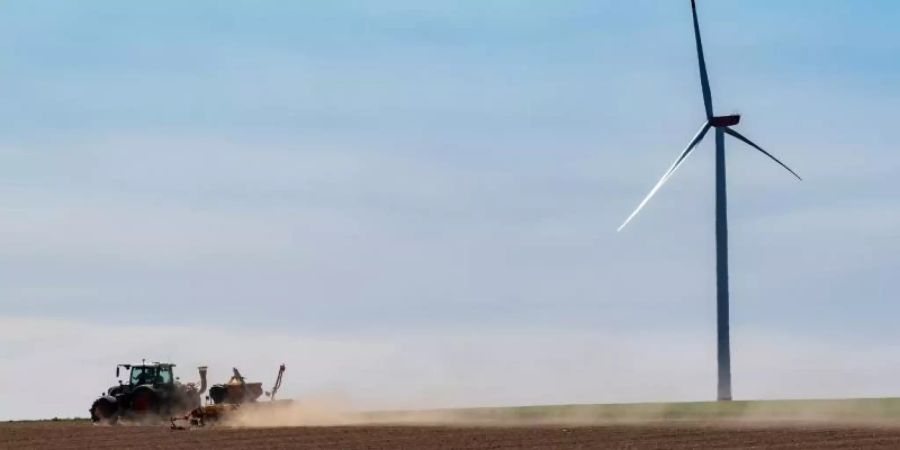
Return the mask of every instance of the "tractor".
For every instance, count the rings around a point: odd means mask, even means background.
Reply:
[[[139,364],[120,364],[116,366],[116,375],[119,384],[111,387],[92,403],[90,410],[92,422],[102,424],[115,424],[121,419],[142,421],[155,420],[185,413],[200,407],[202,394],[207,390],[206,376],[207,368],[203,366],[199,367],[200,385],[193,383],[182,384],[174,375],[175,364],[158,362],[144,363]],[[126,370],[127,378],[124,382],[121,378],[121,369]]]

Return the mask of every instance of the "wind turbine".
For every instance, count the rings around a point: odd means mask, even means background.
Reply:
[[[715,128],[716,160],[715,164],[716,210],[717,313],[717,343],[718,383],[717,400],[727,401],[732,399],[731,381],[729,323],[728,255],[726,181],[725,152],[724,141],[727,134],[750,146],[768,157],[788,171],[797,178],[801,179],[795,172],[771,154],[731,127],[739,123],[741,115],[714,116],[712,98],[700,34],[695,0],[691,0],[694,32],[698,59],[702,92],[706,116],[706,120],[691,141],[638,206],[618,229],[620,231],[631,221],[674,173],[692,151],[702,140],[711,128]]]

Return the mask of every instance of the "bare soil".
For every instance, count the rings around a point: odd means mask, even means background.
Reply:
[[[0,448],[75,449],[87,448],[190,449],[214,448],[237,449],[313,448],[318,449],[492,449],[517,448],[586,449],[607,448],[630,449],[735,448],[752,448],[793,449],[900,448],[900,427],[881,425],[765,424],[707,422],[667,422],[581,426],[489,427],[429,426],[370,426],[366,425],[321,427],[247,428],[242,429],[215,427],[175,432],[163,426],[93,426],[86,422],[64,422],[20,422],[0,423]]]

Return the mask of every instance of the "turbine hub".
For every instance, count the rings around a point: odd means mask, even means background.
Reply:
[[[710,118],[709,122],[711,126],[716,127],[726,127],[735,125],[740,122],[740,115],[730,115],[726,116],[719,116]]]

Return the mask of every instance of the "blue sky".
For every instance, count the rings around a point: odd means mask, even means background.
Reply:
[[[115,341],[128,330],[210,330],[260,337],[267,333],[314,342],[382,339],[399,354],[437,334],[436,347],[409,354],[438,360],[431,385],[453,388],[453,400],[463,404],[704,398],[713,392],[714,276],[711,144],[705,143],[627,230],[614,231],[699,126],[703,114],[687,1],[565,2],[466,1],[443,4],[407,1],[261,2],[5,2],[0,9],[0,227],[0,318],[23,329],[92,330]],[[900,206],[896,196],[900,162],[893,136],[900,100],[900,5],[888,1],[836,2],[701,1],[700,14],[717,112],[744,114],[740,129],[805,176],[801,184],[754,152],[730,142],[729,163],[734,360],[764,358],[790,346],[777,366],[782,380],[803,372],[790,363],[814,348],[872,348],[870,358],[854,355],[854,365],[899,368],[895,271],[900,263]],[[685,335],[684,358],[707,362],[690,387],[629,392],[606,362],[623,348],[654,354],[646,335],[676,343]],[[486,400],[465,376],[441,377],[486,364],[502,374],[503,353],[518,361],[543,361],[564,373],[591,368],[570,392],[528,398],[532,384]],[[736,396],[887,395],[897,371],[870,378],[843,369],[848,354],[828,355],[833,384],[772,386],[749,383],[753,368],[735,374]],[[116,359],[136,359],[161,350],[123,340],[112,353],[67,356],[87,373],[106,376]],[[25,349],[50,357],[56,345],[52,339],[37,343],[0,331],[3,367],[23,366]],[[173,354],[193,363],[207,362],[202,347]],[[604,340],[610,353],[577,351],[586,340]],[[492,340],[459,349],[450,344],[474,336]],[[296,393],[322,386],[298,374]],[[291,354],[276,348],[265,352],[274,365]],[[350,397],[363,390],[351,376],[342,387]],[[669,363],[637,371],[659,384],[656,372]],[[531,382],[545,384],[552,374],[524,375]],[[603,372],[609,389],[588,385]]]

